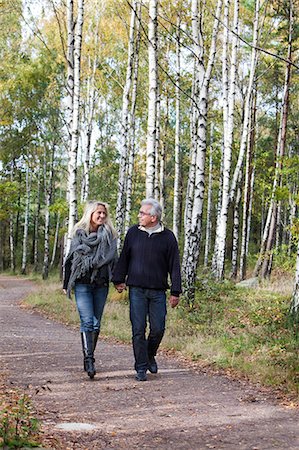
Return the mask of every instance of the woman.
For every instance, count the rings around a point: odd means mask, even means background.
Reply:
[[[65,273],[63,287],[63,291],[70,297],[71,290],[74,288],[76,303],[80,318],[80,327],[83,353],[84,355],[84,369],[92,380],[96,372],[94,365],[94,353],[99,335],[102,316],[108,292],[109,284],[112,275],[112,271],[117,258],[117,246],[116,233],[109,217],[109,208],[106,203],[98,201],[90,201],[86,203],[83,216],[79,222],[74,226],[70,250],[65,262]]]

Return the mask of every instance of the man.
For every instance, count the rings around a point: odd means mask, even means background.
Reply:
[[[179,296],[181,292],[181,279],[179,253],[177,241],[173,233],[161,223],[162,208],[156,200],[150,198],[142,201],[140,210],[138,215],[139,225],[135,225],[130,228],[125,238],[124,245],[112,279],[118,292],[122,292],[129,285],[130,313],[130,318],[132,326],[132,338],[135,361],[136,379],[140,381],[147,381],[146,372],[157,373],[158,367],[155,359],[156,353],[163,337],[165,329],[166,309],[166,291],[169,287],[168,282],[168,275],[170,275],[171,283],[169,302],[171,307],[176,307],[179,302]],[[150,326],[148,337],[146,338],[147,318]]]

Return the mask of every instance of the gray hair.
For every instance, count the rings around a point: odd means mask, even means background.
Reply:
[[[158,221],[162,220],[161,219],[162,213],[162,208],[159,202],[156,200],[152,198],[149,198],[142,200],[141,205],[150,205],[151,207],[150,214],[154,216],[157,216]]]

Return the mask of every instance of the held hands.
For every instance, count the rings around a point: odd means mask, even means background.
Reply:
[[[122,293],[125,289],[126,291],[126,285],[125,283],[121,283],[116,285],[115,286],[116,290],[120,293]]]
[[[174,308],[178,305],[179,301],[179,297],[173,296],[175,295],[170,295],[169,299],[169,303],[172,308]]]

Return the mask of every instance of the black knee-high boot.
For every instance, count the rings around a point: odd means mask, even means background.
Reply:
[[[94,365],[93,346],[93,332],[87,331],[88,332],[83,332],[81,333],[82,345],[84,356],[84,370],[87,371],[89,377],[92,379],[96,373]]]
[[[99,330],[95,330],[92,332],[93,344],[93,352],[95,351],[99,335]]]

